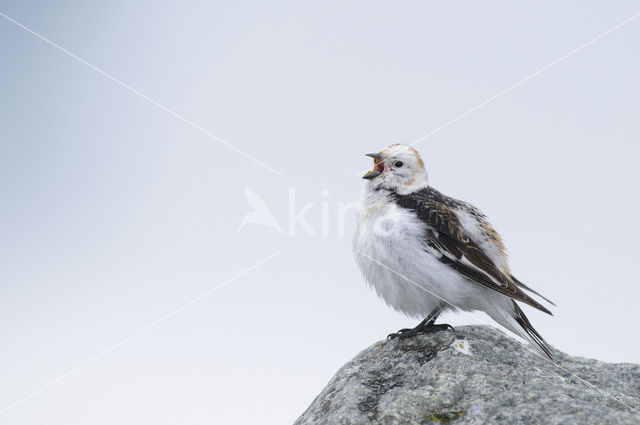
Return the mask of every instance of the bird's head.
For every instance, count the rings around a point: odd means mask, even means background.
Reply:
[[[374,159],[374,168],[362,177],[368,181],[366,185],[373,189],[386,189],[395,191],[401,194],[406,194],[423,188],[428,185],[428,175],[423,162],[417,151],[408,145],[402,144],[394,144],[377,153],[366,154]]]

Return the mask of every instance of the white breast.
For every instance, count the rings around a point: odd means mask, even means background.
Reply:
[[[436,308],[446,303],[448,308],[454,306],[467,310],[484,309],[483,297],[487,291],[478,285],[472,283],[439,260],[439,256],[427,246],[425,241],[426,225],[416,217],[412,211],[399,207],[387,196],[363,196],[358,225],[353,244],[356,261],[367,281],[387,304],[396,310],[416,318],[422,319]]]

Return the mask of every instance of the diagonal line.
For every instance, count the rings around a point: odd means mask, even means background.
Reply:
[[[279,176],[284,176],[280,172],[254,157],[231,144],[180,114],[170,109],[162,104],[139,91],[110,74],[74,54],[57,44],[1,12],[0,16],[11,22],[50,45],[85,65],[147,101],[204,134],[209,137],[215,140],[232,150],[275,174]]]
[[[609,29],[570,51],[536,71],[530,74],[480,103],[420,137],[398,152],[400,153],[428,138],[446,128],[452,125],[463,118],[479,109],[523,84],[573,55],[577,53],[613,32],[617,30],[636,19],[640,16],[640,11],[632,16],[622,21]]]
[[[1,415],[40,393],[53,386],[60,381],[97,361],[101,358],[140,335],[151,329],[182,311],[211,294],[248,273],[283,252],[283,250],[280,250],[258,262],[248,268],[207,291],[178,308],[140,329],[118,343],[110,347],[72,369],[56,378],[37,390],[23,397],[0,411]]]
[[[532,73],[470,109],[422,136],[408,146],[413,146],[418,143],[436,133],[448,127],[461,119],[486,105],[496,99],[516,88],[552,67],[594,43],[602,38],[626,25],[640,16],[640,12],[624,20],[611,28],[572,50],[538,70]]]
[[[372,257],[361,251],[357,250],[358,253],[388,270],[412,284],[444,302],[458,309],[468,315],[481,322],[494,328],[491,323],[470,312],[466,311],[429,290],[420,285],[414,281]],[[531,350],[518,340],[514,340],[524,348],[533,353],[565,372],[592,388],[596,390],[606,397],[616,401],[628,408],[634,412],[640,414],[640,410],[635,408],[609,393],[603,390],[572,372],[566,369],[535,351]]]

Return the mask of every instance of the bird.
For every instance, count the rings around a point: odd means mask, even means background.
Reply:
[[[553,359],[551,347],[534,328],[518,303],[522,303],[551,315],[551,311],[533,296],[537,296],[551,305],[555,304],[516,278],[510,271],[506,249],[501,237],[481,211],[469,203],[449,197],[430,186],[427,170],[419,154],[413,147],[403,144],[394,144],[376,153],[365,154],[374,160],[373,168],[363,176],[365,180],[358,210],[358,218],[353,243],[355,260],[366,281],[391,308],[408,316],[422,321],[415,327],[390,334],[388,338],[408,338],[419,334],[451,329],[451,325],[434,323],[439,315],[448,311],[482,311],[503,327],[528,341],[536,351],[549,360]]]

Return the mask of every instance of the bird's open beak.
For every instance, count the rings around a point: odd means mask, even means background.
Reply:
[[[374,165],[373,169],[365,174],[362,178],[365,179],[372,179],[381,175],[384,170],[384,163],[382,160],[382,156],[378,153],[370,153],[365,155],[374,158]]]

